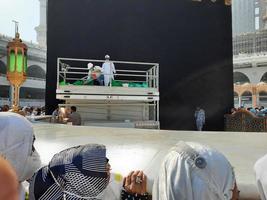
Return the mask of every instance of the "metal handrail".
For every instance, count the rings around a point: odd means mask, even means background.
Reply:
[[[141,73],[145,73],[148,71],[142,70],[144,71],[138,70],[119,70],[121,69],[115,71],[122,72],[132,72]],[[76,70],[80,70],[89,71],[89,69],[88,68],[74,67],[68,67],[68,70],[75,69]]]
[[[58,60],[62,60],[75,61],[93,62],[101,62],[101,63],[105,62],[105,60],[89,59],[83,59],[69,58],[59,57]],[[137,62],[121,61],[117,61],[109,60],[114,63],[127,64],[143,65],[160,65],[157,63],[153,63],[141,62]]]
[[[132,72],[133,71],[137,73],[146,73],[147,71],[133,70],[117,70],[115,71],[122,72]]]
[[[115,75],[126,76],[131,76],[142,77],[146,77],[146,75],[140,75],[126,74],[120,74],[116,73],[112,74],[102,73],[100,74],[107,75],[112,75],[117,76]],[[89,73],[83,72],[69,72],[59,71],[60,73],[73,74],[87,74]],[[148,77],[156,78],[158,76],[154,75],[148,75]]]
[[[134,65],[138,68],[137,70],[121,69],[124,65],[120,65],[120,67],[121,68],[116,70],[116,73],[110,73],[108,74],[101,71],[101,75],[106,75],[115,76],[115,80],[121,81],[121,77],[128,77],[129,80],[125,80],[125,79],[121,82],[136,82],[138,83],[143,82],[147,83],[148,87],[151,88],[158,88],[159,86],[159,64],[157,63],[135,62],[121,61],[109,61],[115,64],[125,64],[127,65],[129,64]],[[104,63],[105,61],[106,60],[87,59],[65,58],[58,58],[57,63],[57,73],[58,71],[57,80],[58,88],[59,86],[59,80],[63,78],[65,82],[69,81],[82,80],[86,80],[88,77],[89,69],[85,67],[84,68],[80,67],[74,67],[70,65],[67,61],[72,61],[72,64],[77,61],[78,62],[91,62],[93,63],[98,62]],[[79,78],[75,77],[68,77],[69,74],[84,75],[86,75]],[[144,67],[145,64],[145,70],[140,70],[141,67]],[[110,78],[110,83],[112,79],[114,78]],[[151,67],[148,69],[149,64]],[[111,85],[111,83],[109,87],[113,87]],[[75,70],[79,70],[80,71],[75,71]],[[142,79],[145,78],[145,80]]]

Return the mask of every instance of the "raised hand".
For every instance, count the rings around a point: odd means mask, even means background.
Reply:
[[[128,175],[127,177],[124,177],[123,184],[124,187],[127,192],[131,194],[140,194],[142,195],[146,193],[148,191],[146,190],[147,184],[147,178],[145,174],[141,171],[137,170],[139,171],[131,171]]]

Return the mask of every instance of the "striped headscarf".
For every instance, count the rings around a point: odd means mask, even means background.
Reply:
[[[74,147],[65,150],[55,155],[50,162],[49,165],[42,168],[34,175],[30,182],[30,200],[65,200],[77,200],[84,199],[97,200],[101,199],[104,191],[108,184],[106,150],[105,146],[96,144],[89,144],[86,145]]]

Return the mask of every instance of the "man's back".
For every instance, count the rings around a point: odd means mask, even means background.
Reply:
[[[69,121],[72,122],[72,125],[81,125],[81,118],[80,114],[76,112],[72,112],[69,117]]]
[[[205,122],[205,111],[203,109],[199,109],[201,110],[197,110],[195,113],[195,116],[196,120],[203,121]]]

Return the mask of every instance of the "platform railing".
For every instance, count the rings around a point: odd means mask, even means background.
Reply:
[[[115,73],[111,73],[107,74],[102,71],[98,73],[100,77],[102,76],[108,75],[110,78],[109,82],[112,83],[113,78],[112,80],[111,76],[114,75],[114,80],[121,82],[123,87],[127,87],[133,83],[143,83],[143,87],[154,88],[158,89],[159,85],[159,63],[132,62],[122,61],[113,61],[113,60],[109,62],[111,62],[115,65],[116,71]],[[59,88],[60,82],[69,83],[73,83],[76,81],[81,81],[84,83],[91,78],[91,74],[89,73],[90,69],[87,68],[87,64],[91,63],[95,66],[101,67],[105,60],[82,59],[68,58],[58,58],[57,63],[57,85]],[[112,87],[111,83],[108,87]]]

